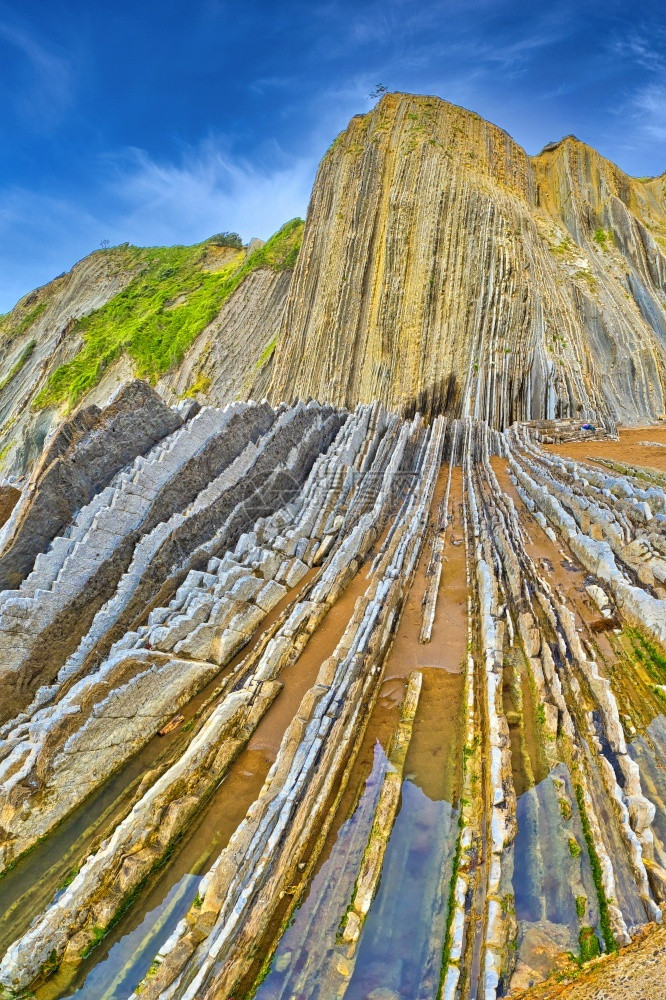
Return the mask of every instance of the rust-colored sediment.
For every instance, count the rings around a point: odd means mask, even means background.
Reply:
[[[661,424],[643,427],[623,428],[619,429],[619,440],[585,441],[575,441],[554,445],[543,445],[545,450],[579,461],[594,461],[597,457],[631,465],[651,467],[666,473],[666,426]],[[664,447],[646,445],[644,442],[653,442]]]

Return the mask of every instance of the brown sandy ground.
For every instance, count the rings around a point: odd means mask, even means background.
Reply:
[[[573,967],[569,973],[563,972],[527,991],[509,994],[512,1000],[587,1000],[666,1000],[666,923],[647,925],[644,933],[616,955],[604,956],[582,969]]]
[[[592,460],[602,458],[638,466],[649,466],[666,473],[666,422],[661,424],[646,427],[619,429],[619,441],[589,441],[569,442],[558,445],[543,445],[546,450],[577,460]],[[643,442],[653,442],[664,447],[648,445]]]

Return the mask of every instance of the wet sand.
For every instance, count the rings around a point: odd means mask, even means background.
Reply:
[[[414,669],[435,667],[459,674],[467,642],[467,591],[465,569],[465,551],[462,522],[462,470],[457,466],[453,470],[449,502],[451,514],[445,537],[442,572],[437,601],[431,641],[423,644],[419,642],[423,611],[422,604],[428,581],[426,573],[431,553],[430,537],[426,540],[415,575],[414,583],[407,598],[400,623],[385,669],[385,678],[404,678]],[[436,517],[439,504],[444,496],[448,475],[448,464],[442,467],[436,486],[431,511],[432,520]]]
[[[658,425],[636,428],[619,428],[619,441],[591,441],[571,442],[554,445],[542,445],[544,450],[576,460],[592,461],[597,457],[639,466],[648,466],[666,473],[666,422]],[[651,447],[640,442],[655,442],[665,447]]]
[[[99,844],[125,817],[135,802],[140,782],[153,770],[163,771],[181,756],[194,734],[192,723],[204,710],[224,681],[255,647],[266,630],[274,624],[285,610],[297,601],[316,573],[317,569],[311,569],[297,587],[293,588],[267,615],[246,646],[204,686],[180,711],[184,718],[183,724],[163,737],[156,735],[71,814],[63,820],[49,836],[21,859],[0,880],[0,950],[4,950],[26,930],[32,918],[48,904],[64,881]]]

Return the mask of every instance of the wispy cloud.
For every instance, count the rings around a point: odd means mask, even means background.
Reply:
[[[666,83],[652,83],[638,89],[634,94],[630,102],[630,107],[633,112],[634,118],[642,129],[650,136],[661,141],[666,140]]]
[[[103,230],[98,219],[74,201],[15,186],[0,190],[0,313],[8,310],[25,294],[33,288],[45,283],[74,264],[80,258],[99,246]]]
[[[653,28],[649,36],[641,32],[636,32],[623,39],[615,39],[610,47],[614,56],[631,63],[645,70],[662,73],[666,70],[666,60],[664,56],[664,41],[666,37],[666,33]]]
[[[0,191],[0,312],[9,308],[31,288],[44,283],[108,239],[113,243],[129,242],[141,245],[166,245],[198,242],[218,231],[238,231],[246,241],[253,237],[267,238],[290,218],[305,214],[317,160],[305,158],[289,161],[275,148],[273,162],[261,169],[249,163],[229,157],[221,141],[210,138],[195,149],[185,149],[177,162],[159,161],[138,148],[126,150],[100,161],[97,189],[89,201],[96,206],[94,212],[87,212],[75,196],[58,198],[17,187]]]
[[[571,0],[539,5],[527,0],[325,0],[320,2],[245,0],[230,19],[228,0],[200,0],[164,17],[158,0],[146,0],[125,17],[113,5],[91,5],[87,18],[64,8],[56,16],[48,3],[29,5],[31,16],[0,0],[0,56],[5,62],[1,133],[13,155],[0,179],[0,309],[99,245],[101,239],[149,244],[191,243],[222,229],[238,230],[244,238],[269,236],[284,220],[305,212],[316,167],[327,146],[353,115],[371,108],[370,92],[379,80],[390,89],[441,95],[503,126],[528,149],[538,149],[552,136],[573,131],[639,173],[658,169],[666,144],[666,30],[653,1],[639,0],[638,13],[619,0],[608,0],[603,10]],[[120,142],[141,147],[117,149]]]
[[[41,38],[19,22],[0,18],[0,42],[11,48],[22,59],[24,72],[13,88],[13,97],[17,112],[34,125],[40,128],[54,122],[73,100],[75,85],[75,76],[71,56],[61,48]]]
[[[116,158],[116,171],[107,196],[114,206],[112,228],[125,239],[146,242],[148,233],[150,242],[194,241],[220,230],[236,230],[246,238],[269,235],[290,217],[305,213],[313,175],[313,164],[308,158],[286,162],[279,150],[275,150],[275,163],[262,168],[228,155],[220,141],[210,138],[196,148],[184,151],[178,163],[160,162],[141,150],[132,149]]]

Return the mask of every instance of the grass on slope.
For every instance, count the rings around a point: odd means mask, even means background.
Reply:
[[[246,255],[240,250],[222,270],[206,272],[203,267],[210,241],[190,247],[135,249],[137,262],[144,261],[141,270],[125,289],[101,308],[78,321],[72,332],[83,334],[83,347],[73,359],[55,370],[33,404],[39,408],[63,404],[70,408],[100,381],[105,369],[124,352],[133,360],[137,376],[153,383],[170,368],[179,364],[195,338],[216,316],[224,302],[251,272],[262,267],[280,270],[294,267],[303,232],[303,220],[295,219],[287,223],[262,246]]]
[[[32,309],[22,315],[16,313],[20,310],[20,306],[15,310],[0,317],[0,334],[6,343],[13,341],[27,331],[45,310],[48,304],[48,300],[44,300]]]
[[[18,359],[11,369],[0,381],[0,391],[2,391],[15,377],[32,355],[36,346],[36,340],[31,340],[25,347]]]

